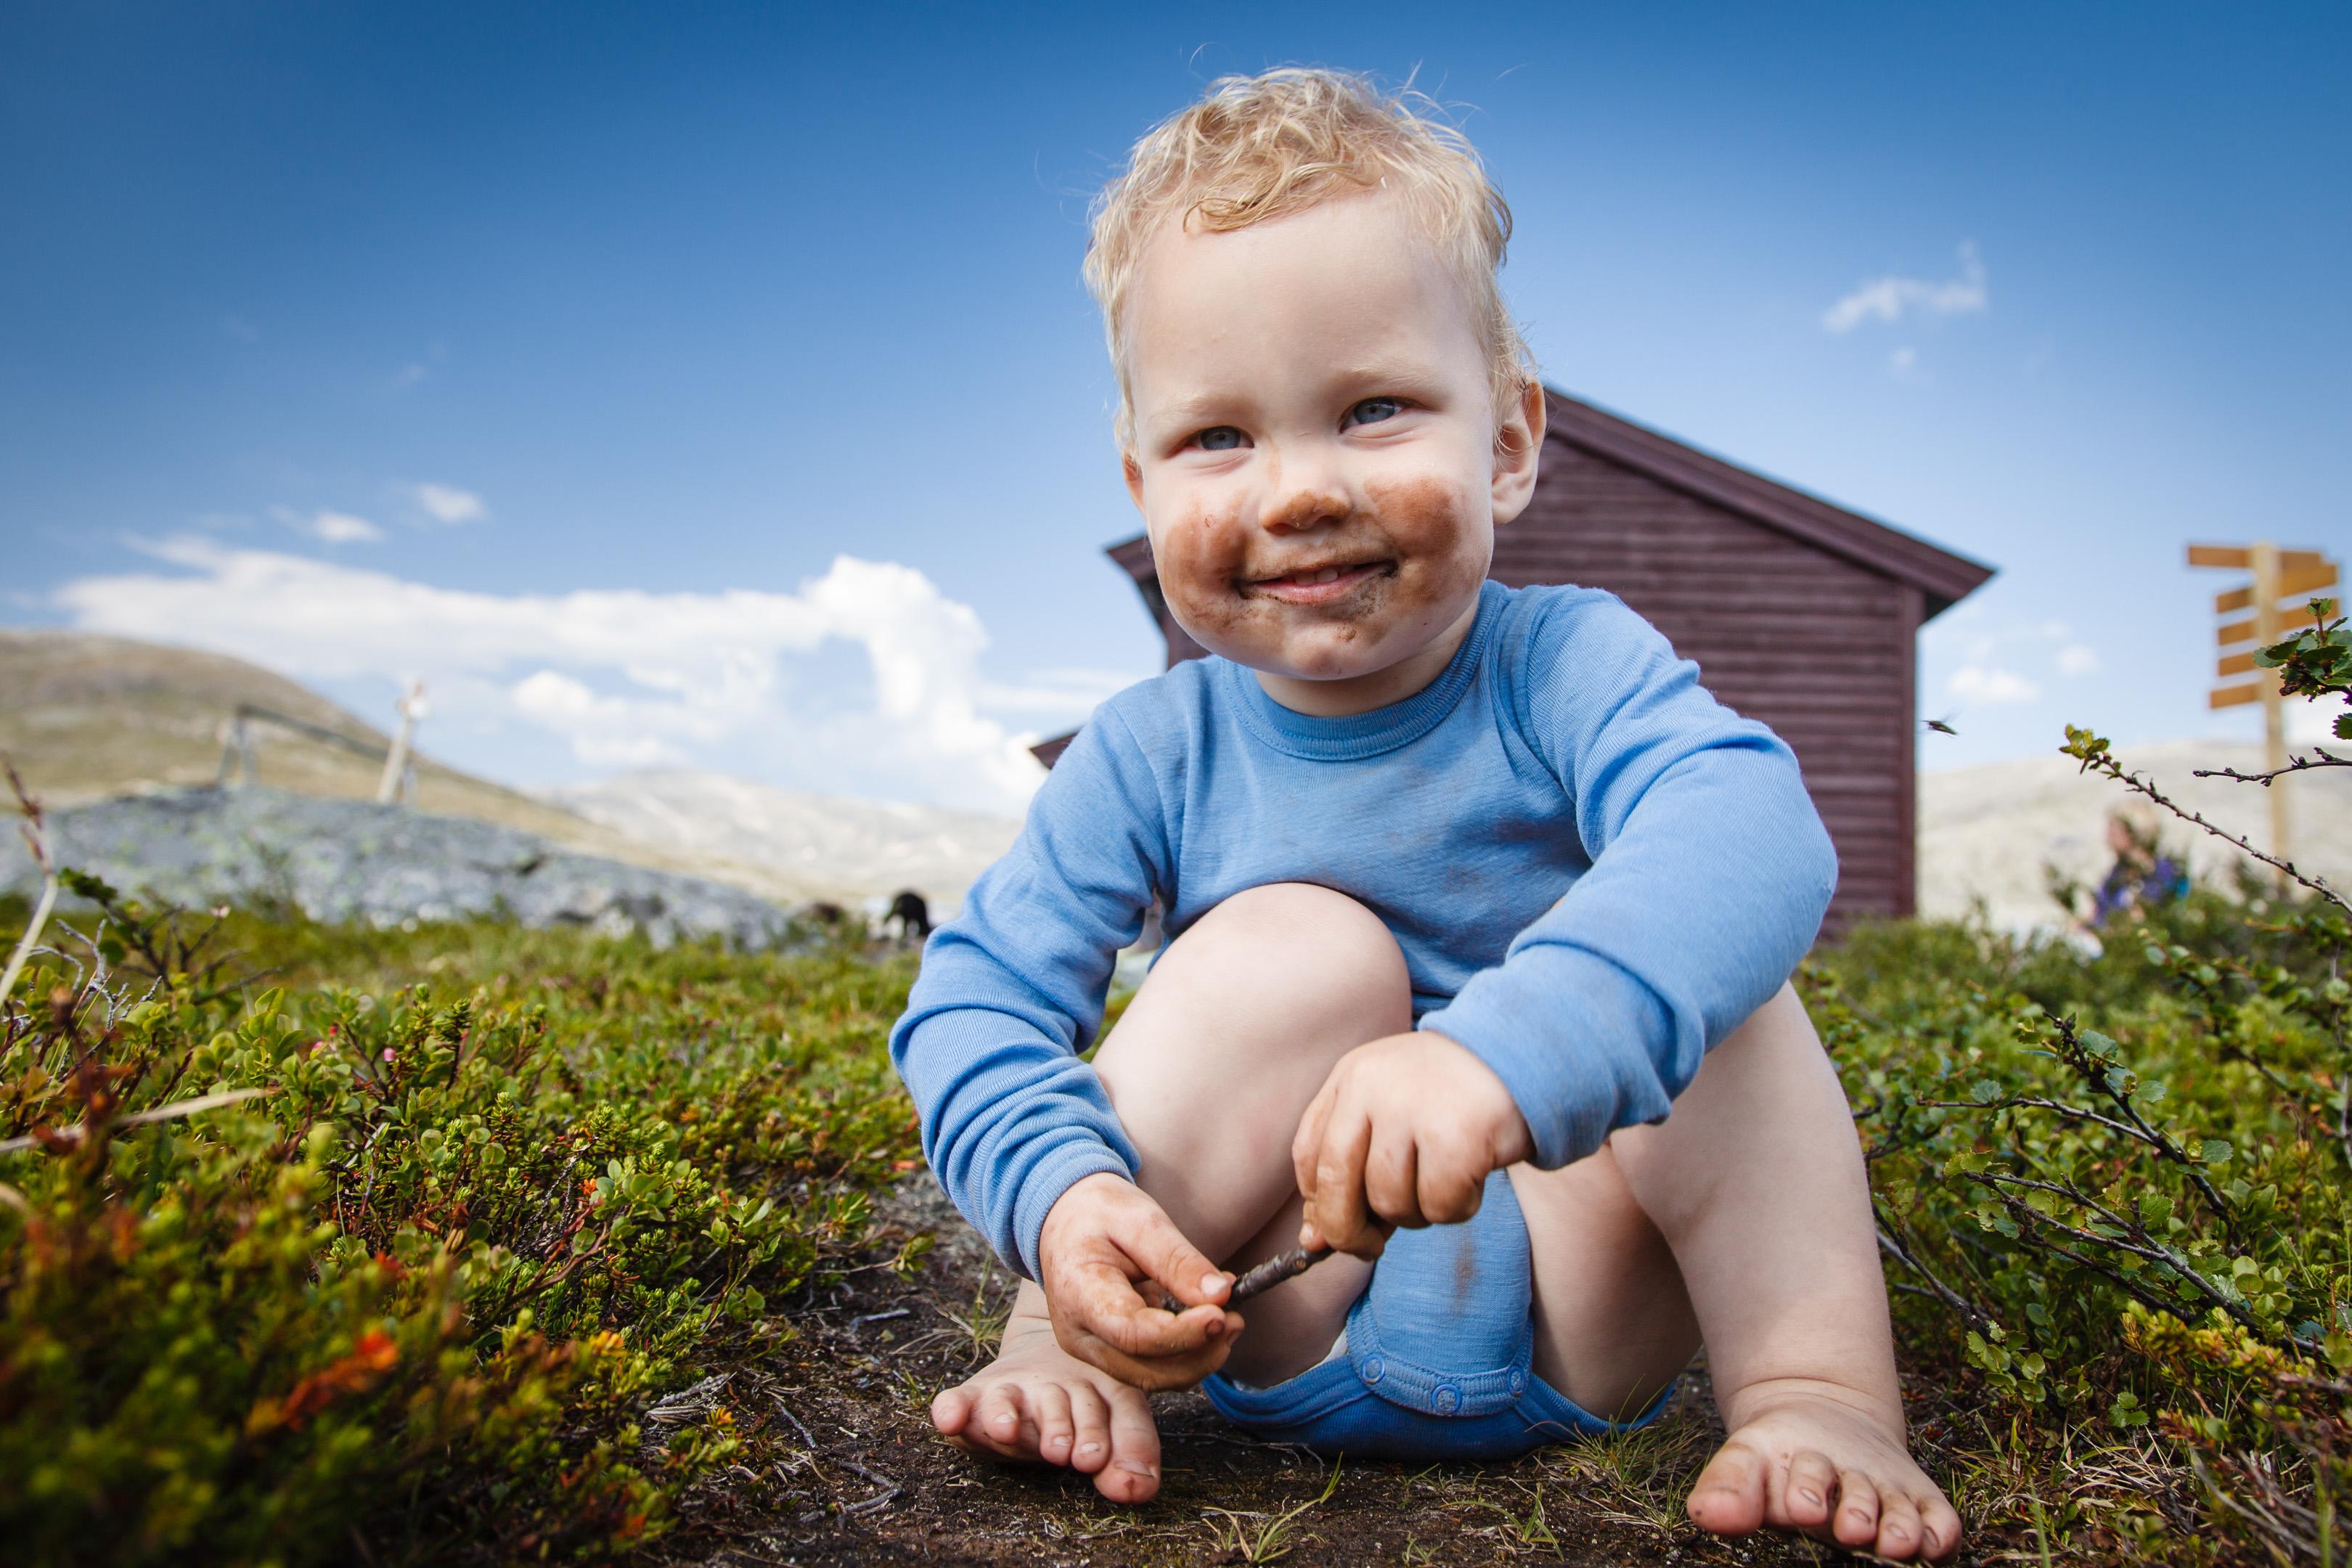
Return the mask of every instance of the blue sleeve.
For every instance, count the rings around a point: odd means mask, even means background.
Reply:
[[[1446,1007],[1426,1014],[1420,1025],[1459,1041],[1498,1073],[1528,1122],[1541,1168],[1556,1168],[1593,1152],[1615,1128],[1660,1119],[1696,1072],[1703,1054],[1775,994],[1813,942],[1836,882],[1836,858],[1790,752],[1769,730],[1718,704],[1658,632],[1612,596],[1591,592],[1552,598],[1503,657],[1517,727],[1566,789],[1591,866],[1559,900],[1513,940],[1502,963],[1472,977]]]
[[[907,1009],[891,1032],[890,1054],[918,1108],[925,1155],[953,1202],[1013,1268],[1034,1279],[1039,1230],[1051,1205],[1076,1180],[1100,1171],[1132,1177],[1139,1161],[1096,1071],[1077,1056],[1098,1026],[1116,953],[1137,939],[1151,900],[1171,884],[1166,822],[1154,773],[1128,725],[1106,707],[1077,734],[1039,790],[1014,846],[971,887],[961,914],[931,934]]]

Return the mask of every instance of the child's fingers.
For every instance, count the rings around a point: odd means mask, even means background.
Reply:
[[[1452,1224],[1467,1220],[1478,1211],[1483,1196],[1487,1168],[1472,1169],[1474,1163],[1456,1154],[1433,1156],[1424,1148],[1416,1169],[1418,1207],[1426,1224]]]
[[[1147,1202],[1124,1213],[1109,1232],[1109,1239],[1152,1279],[1158,1281],[1187,1306],[1223,1302],[1233,1279],[1189,1241],[1158,1205]]]
[[[1239,1317],[1213,1307],[1195,1308],[1175,1317],[1156,1309],[1143,1309],[1129,1290],[1130,1310],[1108,1312],[1080,1311],[1073,1313],[1066,1331],[1057,1315],[1057,1338],[1071,1354],[1133,1388],[1154,1391],[1190,1387],[1222,1365],[1243,1322]]]
[[[1225,1333],[1227,1313],[1216,1305],[1194,1306],[1174,1314],[1147,1303],[1131,1281],[1111,1269],[1089,1275],[1084,1283],[1079,1316],[1084,1330],[1112,1348],[1132,1358],[1182,1356],[1206,1348],[1211,1341]]]
[[[1363,1185],[1367,1205],[1372,1213],[1391,1225],[1411,1227],[1425,1223],[1421,1197],[1420,1161],[1417,1147],[1410,1135],[1399,1136],[1392,1130],[1385,1136],[1375,1134],[1365,1163]]]
[[[1364,1175],[1373,1127],[1370,1118],[1358,1108],[1343,1105],[1336,1110],[1326,1127],[1316,1163],[1312,1185],[1307,1194],[1307,1217],[1324,1243],[1334,1248],[1376,1257],[1379,1249],[1365,1202]],[[1370,1251],[1361,1250],[1370,1242]]]
[[[1329,1118],[1337,1099],[1336,1074],[1327,1079],[1303,1115],[1294,1139],[1292,1152],[1296,1184],[1301,1194],[1311,1202],[1316,1186],[1318,1164]]]

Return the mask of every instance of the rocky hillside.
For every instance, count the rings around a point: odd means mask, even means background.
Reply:
[[[872,902],[913,887],[941,909],[953,909],[971,879],[1012,841],[1017,823],[972,814],[793,793],[719,774],[676,772],[639,773],[532,795],[436,763],[420,755],[418,808],[518,829],[579,854],[732,884],[774,902]],[[32,791],[53,808],[215,780],[220,770],[223,726],[241,701],[274,710],[381,750],[387,735],[298,683],[233,658],[92,634],[0,628],[0,754],[13,758]],[[279,790],[326,798],[372,800],[381,768],[362,756],[283,728],[257,723],[257,782]]]
[[[854,901],[887,897],[904,887],[920,891],[938,910],[953,910],[973,879],[1009,847],[1020,826],[1011,819],[898,803],[854,800],[785,790],[719,773],[654,769],[544,792],[545,798],[635,841],[702,860],[738,862],[835,900]]]
[[[797,931],[786,910],[735,887],[565,851],[544,838],[509,826],[362,801],[306,796],[257,785],[234,791],[204,786],[163,789],[50,812],[47,833],[54,859],[137,896],[189,908],[219,903],[293,909],[315,920],[388,926],[506,911],[525,926],[581,925],[616,934],[635,929],[663,947],[679,939],[719,935],[743,949],[766,949],[793,942]],[[0,894],[37,895],[40,875],[25,846],[13,838],[0,845]]]

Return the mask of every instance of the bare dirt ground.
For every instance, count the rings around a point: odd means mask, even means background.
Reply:
[[[1682,1496],[1720,1436],[1701,1370],[1687,1376],[1667,1417],[1626,1439],[1552,1448],[1508,1464],[1403,1467],[1325,1460],[1299,1450],[1252,1441],[1224,1425],[1197,1394],[1156,1401],[1165,1446],[1162,1491],[1150,1504],[1129,1509],[1104,1503],[1086,1479],[1063,1470],[1001,1466],[955,1450],[932,1434],[925,1412],[932,1393],[982,1363],[1012,1291],[1003,1271],[925,1177],[914,1177],[887,1206],[893,1226],[938,1240],[911,1279],[876,1267],[793,1316],[801,1335],[771,1359],[759,1384],[740,1376],[725,1396],[740,1426],[777,1438],[754,1451],[779,1456],[757,1471],[741,1465],[689,1511],[694,1522],[670,1543],[670,1561],[710,1565],[980,1564],[1045,1568],[1283,1563],[1289,1565],[1548,1564],[1749,1568],[1858,1560],[1820,1543],[1765,1536],[1727,1542],[1696,1531],[1682,1515]],[[1934,1472],[1936,1422],[1915,1417],[1915,1436]],[[1972,1542],[1961,1562],[1992,1561]]]

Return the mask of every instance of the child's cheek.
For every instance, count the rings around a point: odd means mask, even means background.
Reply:
[[[1190,510],[1160,533],[1152,543],[1160,588],[1176,619],[1202,645],[1221,653],[1220,639],[1244,617],[1247,606],[1231,584],[1243,571],[1243,528],[1237,513],[1203,508]]]
[[[1457,608],[1486,577],[1492,555],[1491,525],[1479,513],[1486,498],[1441,476],[1422,476],[1366,482],[1366,492],[1375,514],[1408,569],[1400,574],[1392,608],[1407,614],[1423,609]]]

